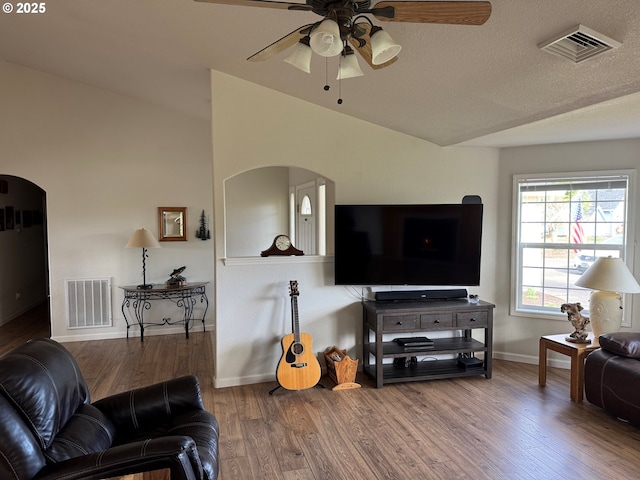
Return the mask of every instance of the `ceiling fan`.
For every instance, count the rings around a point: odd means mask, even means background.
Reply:
[[[353,52],[357,51],[374,70],[394,64],[401,49],[382,28],[374,25],[366,15],[372,15],[380,21],[469,25],[483,25],[491,15],[491,3],[487,1],[404,1],[384,0],[371,7],[371,0],[306,0],[306,3],[299,3],[263,0],[194,0],[198,2],[313,12],[324,18],[317,22],[300,27],[249,57],[248,61],[263,61],[295,45],[294,50],[284,61],[310,74],[311,51],[326,58],[341,55],[338,80],[363,75]]]

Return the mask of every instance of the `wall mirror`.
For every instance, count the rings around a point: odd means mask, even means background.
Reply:
[[[158,222],[159,227],[158,241],[187,241],[187,207],[158,207]]]

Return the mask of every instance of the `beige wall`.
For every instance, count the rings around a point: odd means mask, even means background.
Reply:
[[[336,203],[459,203],[465,194],[481,194],[485,204],[482,273],[482,285],[474,290],[489,301],[495,297],[496,217],[497,204],[498,153],[495,149],[444,148],[315,106],[218,72],[212,71],[212,116],[216,234],[216,308],[217,316],[216,381],[218,386],[273,380],[277,363],[282,354],[280,340],[283,335],[291,331],[288,289],[288,280],[298,280],[300,289],[299,305],[301,330],[312,334],[315,352],[333,345],[349,349],[352,355],[359,356],[361,351],[361,312],[359,290],[333,286],[333,264],[331,258],[307,257],[287,259],[268,258],[242,262],[224,261],[223,188],[224,181],[242,171],[263,166],[284,164],[306,168],[335,181]],[[272,238],[263,238],[264,249],[270,245]]]
[[[25,178],[41,187],[47,194],[52,326],[52,337],[63,340],[118,337],[125,335],[126,328],[120,308],[122,294],[117,285],[141,283],[141,250],[123,248],[135,229],[145,227],[157,234],[157,206],[188,206],[189,242],[165,242],[160,249],[149,250],[147,280],[163,283],[175,267],[186,265],[185,276],[190,280],[212,281],[213,241],[204,242],[193,238],[202,209],[212,215],[212,176],[210,123],[130,98],[0,61],[0,146],[0,173]],[[107,277],[112,278],[114,326],[110,328],[67,330],[64,284],[66,278],[90,278]],[[149,334],[172,331],[164,328],[148,330]]]
[[[513,175],[518,174],[613,170],[620,169],[638,169],[640,165],[640,139],[630,140],[606,141],[510,148],[502,149],[500,154],[498,211],[497,215],[498,249],[501,253],[497,258],[496,295],[495,300],[499,307],[494,338],[494,349],[496,357],[537,364],[538,350],[538,340],[541,335],[567,333],[572,330],[565,317],[560,316],[558,320],[534,319],[509,315],[512,238],[512,189]],[[640,300],[634,298],[631,330],[640,330]],[[634,270],[636,278],[640,278],[640,258],[636,253]],[[640,212],[638,203],[640,198],[637,193],[630,203],[634,204],[636,212]],[[640,222],[636,222],[636,239],[640,238],[638,230]],[[560,365],[567,362],[560,360]]]

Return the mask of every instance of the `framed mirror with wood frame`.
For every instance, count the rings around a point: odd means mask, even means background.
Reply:
[[[187,241],[187,207],[158,207],[158,241]]]

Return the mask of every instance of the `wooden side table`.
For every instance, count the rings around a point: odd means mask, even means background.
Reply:
[[[541,336],[539,346],[539,385],[544,387],[546,383],[547,364],[547,349],[569,356],[571,360],[570,385],[570,397],[573,402],[581,402],[583,399],[584,387],[584,363],[585,359],[589,353],[599,348],[598,340],[594,338],[591,332],[588,337],[592,343],[582,344],[569,342],[565,338],[568,334],[551,335]]]

